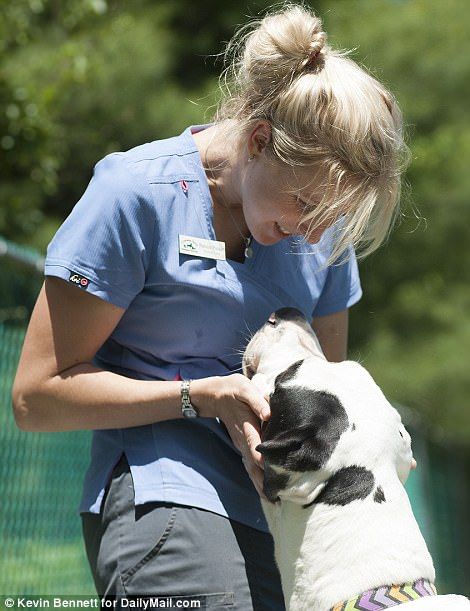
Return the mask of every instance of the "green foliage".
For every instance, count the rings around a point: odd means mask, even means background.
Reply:
[[[94,163],[110,151],[126,149],[146,141],[176,134],[189,124],[207,121],[217,96],[217,76],[223,66],[215,58],[238,25],[262,12],[269,4],[261,0],[244,3],[233,0],[195,4],[189,0],[160,1],[142,0],[7,0],[0,9],[2,68],[0,72],[0,234],[44,250],[52,234],[82,193],[90,177]],[[364,298],[351,314],[351,349],[373,372],[390,397],[416,407],[436,429],[470,440],[470,421],[467,410],[469,390],[464,357],[470,350],[468,270],[469,266],[468,231],[470,224],[470,175],[465,166],[470,150],[470,126],[467,107],[470,90],[469,38],[465,29],[470,17],[470,5],[464,0],[324,0],[314,3],[335,47],[355,49],[352,55],[395,92],[405,114],[413,160],[408,176],[411,197],[405,197],[403,218],[387,245],[361,265]]]
[[[470,44],[464,24],[470,16],[470,5],[460,0],[443,3],[424,0],[411,0],[407,2],[368,2],[357,0],[346,3],[338,3],[325,15],[327,25],[343,47],[356,47],[355,57],[372,67],[375,75],[389,85],[398,97],[408,124],[413,161],[407,176],[412,195],[404,198],[403,217],[389,243],[362,265],[362,280],[365,291],[364,299],[352,313],[352,345],[390,397],[417,408],[433,426],[462,439],[470,440],[470,418],[468,414],[469,378],[464,355],[470,352],[470,337],[468,271],[470,260],[468,242],[470,182],[466,166],[470,151],[470,128],[466,100],[470,92]],[[376,14],[380,4],[380,19]]]
[[[172,80],[175,58],[170,52],[170,34],[164,25],[169,17],[166,6],[141,6],[134,2],[132,8],[106,11],[106,3],[91,2],[87,13],[81,4],[63,2],[57,18],[43,3],[42,29],[38,28],[34,19],[18,38],[27,40],[27,44],[15,44],[2,70],[1,128],[4,135],[0,143],[4,179],[0,187],[0,199],[3,203],[0,216],[0,234],[17,239],[24,237],[43,250],[50,238],[50,233],[40,241],[34,236],[46,217],[56,219],[55,228],[78,199],[90,177],[93,165],[108,152],[129,148],[145,141],[172,135],[179,126],[200,120],[203,107],[190,101],[209,96],[208,86],[201,82],[197,92],[179,88]],[[4,21],[17,13],[13,10],[3,15]],[[88,14],[100,8],[92,21]]]

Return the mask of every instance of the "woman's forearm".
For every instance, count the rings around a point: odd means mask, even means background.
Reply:
[[[65,431],[85,429],[127,428],[181,417],[181,406],[180,385],[179,381],[146,381],[132,379],[112,372],[102,370],[89,363],[83,363],[74,366],[36,385],[15,383],[13,390],[13,403],[16,422],[21,429],[28,431]],[[208,402],[199,400],[198,408],[201,416],[214,417]],[[199,397],[203,394],[205,384],[204,380],[195,380],[191,386],[197,388]]]

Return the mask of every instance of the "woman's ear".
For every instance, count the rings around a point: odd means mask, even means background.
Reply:
[[[270,123],[265,120],[263,120],[256,123],[251,132],[249,138],[248,149],[250,155],[258,155],[262,153],[266,147],[271,141],[272,137],[272,131]]]

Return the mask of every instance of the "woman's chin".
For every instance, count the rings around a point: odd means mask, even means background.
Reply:
[[[266,228],[261,231],[253,231],[252,235],[256,242],[264,246],[268,246],[273,245],[277,243],[282,240],[287,239],[290,235],[285,235],[280,232],[276,228],[275,223],[272,227]]]
[[[263,236],[265,237],[260,237],[260,239],[254,236],[255,241],[263,246],[268,246],[273,245],[286,238],[284,238],[271,236],[272,237]]]

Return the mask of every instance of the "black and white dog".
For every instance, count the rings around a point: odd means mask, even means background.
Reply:
[[[244,373],[270,396],[271,418],[262,430],[262,443],[257,447],[265,459],[264,490],[268,501],[261,501],[274,540],[276,559],[280,571],[287,608],[291,611],[338,611],[361,610],[376,611],[404,603],[410,611],[470,611],[470,602],[463,596],[437,596],[433,585],[435,574],[432,560],[414,517],[403,484],[408,476],[413,461],[410,438],[397,411],[392,407],[367,371],[357,362],[329,363],[324,357],[316,337],[304,316],[296,309],[286,308],[274,313],[248,344],[243,359]]]

